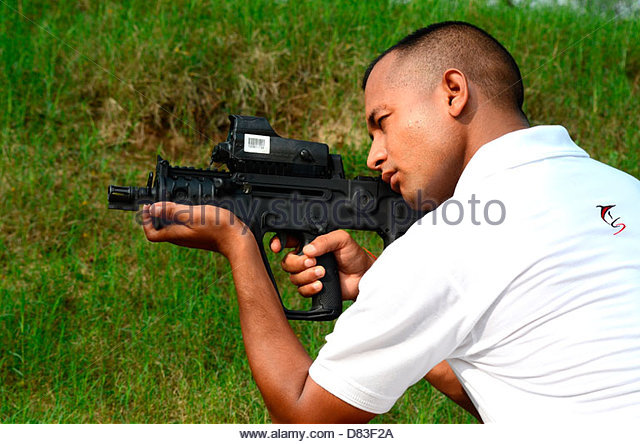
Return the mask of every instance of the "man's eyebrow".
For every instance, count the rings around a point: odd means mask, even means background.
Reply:
[[[377,125],[375,118],[376,114],[377,114],[384,109],[386,107],[382,105],[375,108],[371,111],[367,117],[367,121],[369,125],[369,126],[374,127]]]

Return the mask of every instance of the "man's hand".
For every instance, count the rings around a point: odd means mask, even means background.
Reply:
[[[158,202],[151,205],[144,205],[142,215],[142,223],[145,234],[148,240],[154,242],[169,242],[177,245],[220,252],[228,258],[235,251],[241,242],[255,242],[252,233],[242,221],[227,210],[209,205],[197,206],[180,205],[173,202]],[[152,218],[163,220],[164,227],[156,230],[153,225]]]
[[[355,300],[358,294],[358,285],[361,278],[376,260],[361,248],[345,230],[338,230],[317,237],[314,241],[304,247],[301,256],[291,252],[286,255],[282,262],[283,269],[290,274],[290,281],[297,286],[300,294],[309,298],[321,290],[322,284],[319,280],[325,273],[323,266],[316,266],[316,258],[328,252],[333,252],[337,261],[343,300]],[[283,248],[279,239],[275,236],[269,244],[273,252],[280,252]],[[287,240],[287,247],[294,247],[298,246],[297,240]]]

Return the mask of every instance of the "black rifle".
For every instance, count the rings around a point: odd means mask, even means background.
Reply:
[[[230,210],[246,224],[255,236],[265,267],[278,294],[278,290],[263,245],[263,237],[268,232],[276,232],[284,247],[287,235],[296,237],[304,247],[318,236],[339,229],[350,229],[376,231],[383,239],[385,247],[404,233],[422,214],[412,210],[401,197],[379,178],[361,176],[351,180],[345,179],[341,156],[329,153],[327,144],[283,138],[277,135],[265,118],[232,115],[228,139],[213,148],[211,163],[225,163],[229,171],[188,167],[174,167],[158,155],[155,178],[149,173],[147,187],[108,186],[109,209],[137,211],[140,204],[167,201],[191,205],[213,205]],[[305,320],[333,320],[342,313],[342,299],[336,261],[332,252],[317,258],[317,263],[326,269],[322,290],[312,298],[312,308],[308,311],[294,311],[282,306],[288,319]],[[154,226],[158,228],[169,221],[153,219]]]

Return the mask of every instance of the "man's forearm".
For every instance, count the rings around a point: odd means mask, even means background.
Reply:
[[[431,370],[424,378],[426,380],[437,389],[470,413],[481,422],[483,422],[475,406],[454,373],[447,361],[442,361]]]
[[[286,318],[275,290],[260,258],[260,253],[252,235],[248,234],[251,240],[243,239],[229,256],[238,298],[241,327],[248,360],[255,380],[274,421],[291,421],[295,419],[296,407],[304,388],[312,361],[291,328]]]

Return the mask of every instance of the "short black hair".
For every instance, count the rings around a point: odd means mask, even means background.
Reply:
[[[423,71],[436,71],[439,77],[448,68],[460,69],[468,78],[482,89],[485,95],[495,103],[519,110],[522,114],[522,107],[524,100],[524,89],[521,74],[517,64],[507,49],[487,32],[469,23],[458,21],[447,21],[429,25],[408,35],[386,50],[370,63],[364,74],[361,87],[364,90],[372,70],[383,57],[394,51],[404,60],[408,57],[421,65]]]

